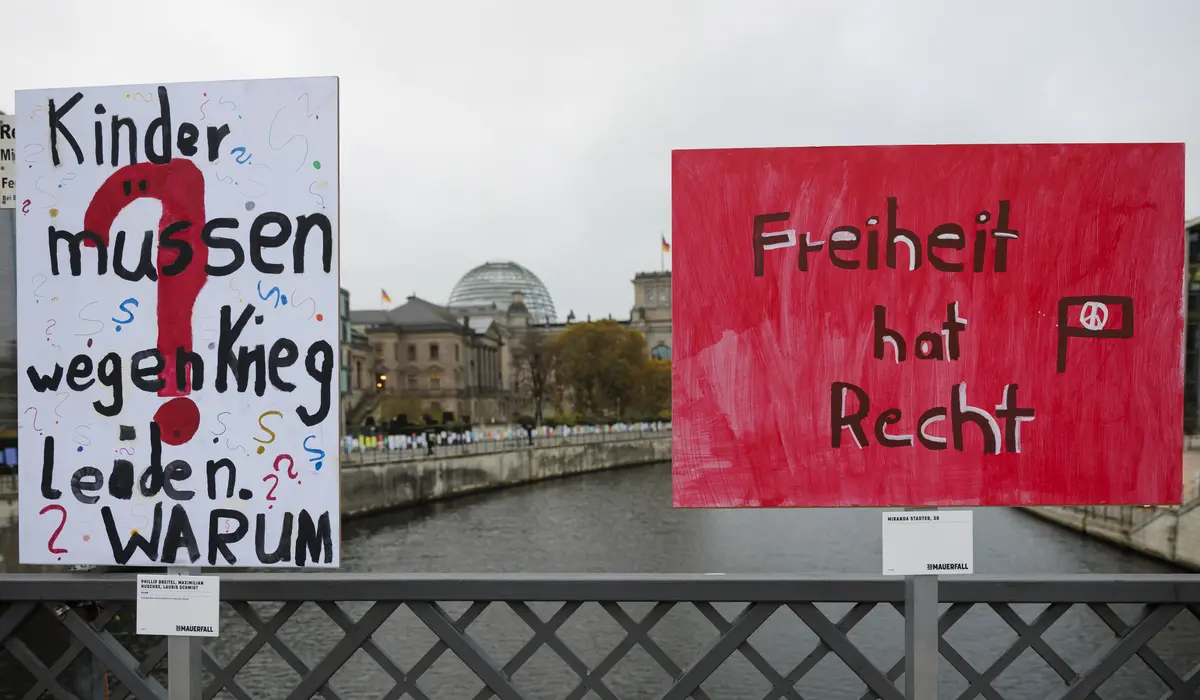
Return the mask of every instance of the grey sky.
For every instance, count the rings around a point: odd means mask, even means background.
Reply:
[[[515,259],[542,277],[561,314],[627,316],[634,272],[659,269],[659,232],[669,233],[671,148],[945,142],[1185,141],[1188,148],[1187,212],[1200,216],[1200,55],[1193,44],[1200,33],[1200,3],[1195,0],[879,1],[723,0],[611,0],[604,2],[445,0],[433,2],[177,1],[4,0],[0,109],[10,112],[15,88],[323,75],[341,76],[342,162],[342,279],[358,308],[378,306],[381,286],[398,302],[411,292],[443,303],[459,275],[488,259]]]

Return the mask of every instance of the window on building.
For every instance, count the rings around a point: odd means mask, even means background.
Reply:
[[[354,388],[357,389],[362,388],[363,384],[363,370],[362,361],[360,360],[356,362],[355,375],[355,384]]]
[[[429,359],[435,361],[439,359],[440,352],[439,345],[435,343],[431,343],[429,349]]]
[[[418,387],[418,377],[414,374],[409,374],[406,378],[406,385],[408,389],[412,390],[416,390]]]
[[[414,363],[417,359],[417,348],[415,344],[409,344],[407,347],[407,360]]]
[[[656,359],[663,360],[671,360],[671,351],[669,347],[664,344],[660,344],[651,350],[651,356]]]
[[[436,390],[441,388],[441,378],[439,374],[432,374],[430,377],[430,388]]]
[[[454,346],[454,358],[455,362],[460,361],[460,346],[456,344]]]
[[[645,294],[645,307],[652,308],[656,306],[656,297],[654,289],[648,289]]]

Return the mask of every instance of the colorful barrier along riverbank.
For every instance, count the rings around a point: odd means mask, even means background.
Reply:
[[[496,428],[481,428],[462,431],[414,431],[398,434],[363,434],[344,437],[342,447],[344,453],[350,454],[380,451],[426,450],[430,447],[458,447],[488,444],[492,447],[521,442],[580,439],[589,436],[633,436],[640,433],[653,433],[671,431],[671,422],[652,422],[622,423],[607,425],[541,426],[531,430],[520,426],[508,426]]]

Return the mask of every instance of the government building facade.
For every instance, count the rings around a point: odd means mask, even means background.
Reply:
[[[343,334],[343,417],[350,426],[382,422],[400,416],[412,424],[426,420],[445,423],[467,421],[480,425],[506,423],[526,409],[516,387],[516,357],[523,338],[534,332],[551,338],[579,321],[571,311],[560,321],[552,297],[537,275],[515,262],[488,262],[471,269],[458,281],[444,305],[414,295],[389,310],[350,310]],[[634,305],[624,325],[645,335],[649,355],[661,359],[671,358],[671,275],[670,271],[639,273],[633,279]]]

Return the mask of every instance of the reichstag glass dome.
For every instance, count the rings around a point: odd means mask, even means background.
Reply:
[[[553,301],[545,286],[535,274],[515,262],[488,262],[467,272],[455,285],[451,293],[447,306],[453,310],[466,312],[492,308],[505,311],[511,304],[513,292],[521,292],[534,323],[556,323],[556,314]]]

